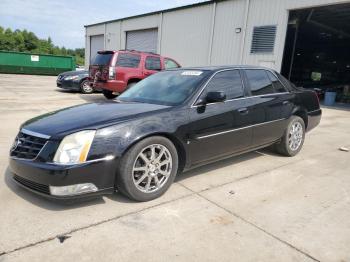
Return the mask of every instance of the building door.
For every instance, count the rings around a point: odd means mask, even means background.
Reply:
[[[146,30],[145,30],[128,31],[126,35],[126,49],[131,50],[135,50],[139,51],[157,53],[158,34],[158,30],[156,29],[148,29]]]
[[[96,55],[98,51],[104,50],[104,35],[96,35],[94,36],[90,36],[90,64]]]

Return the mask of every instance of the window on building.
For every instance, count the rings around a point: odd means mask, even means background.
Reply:
[[[165,65],[165,69],[177,68],[180,66],[174,61],[170,59],[166,58],[164,60]]]
[[[238,70],[229,70],[227,71],[219,72],[211,79],[206,88],[206,91],[209,92],[221,91],[225,93],[227,99],[232,99],[242,97],[244,96],[244,94],[242,82],[240,74]]]
[[[275,75],[269,71],[266,71],[269,77],[269,78],[272,82],[274,88],[277,93],[287,92],[285,91],[287,91],[283,85]]]
[[[146,69],[151,70],[160,71],[161,69],[161,61],[159,57],[149,56],[146,58],[145,67]]]
[[[119,52],[117,59],[116,66],[121,67],[135,68],[139,67],[141,56],[136,54],[120,53]]]
[[[247,80],[251,90],[252,96],[268,94],[270,94],[274,93],[274,89],[272,83],[268,77],[268,76],[265,70],[245,70],[247,78]]]

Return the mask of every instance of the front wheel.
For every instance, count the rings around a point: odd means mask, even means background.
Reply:
[[[301,118],[297,116],[292,116],[281,140],[281,141],[275,144],[275,148],[277,152],[283,155],[288,156],[294,156],[299,153],[303,145],[305,137],[305,124],[302,118]]]
[[[83,94],[90,94],[94,92],[94,90],[92,86],[90,86],[90,81],[87,79],[83,80],[80,84],[80,89]]]
[[[117,97],[117,95],[113,94],[113,93],[112,91],[103,89],[102,92],[105,97],[105,98],[109,99],[113,99]]]
[[[166,192],[174,180],[177,173],[178,165],[178,156],[176,148],[171,141],[164,137],[159,136],[155,136],[144,139],[129,149],[125,155],[121,159],[117,174],[117,189],[126,196],[137,201],[148,201],[157,198]]]

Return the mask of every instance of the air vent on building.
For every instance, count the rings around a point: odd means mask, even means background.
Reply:
[[[276,27],[277,26],[274,25],[270,26],[264,26],[254,27],[253,32],[253,36],[251,48],[251,53],[272,53],[274,49],[275,40],[276,36]]]

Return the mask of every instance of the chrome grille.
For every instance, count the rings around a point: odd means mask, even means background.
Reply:
[[[13,157],[25,159],[35,159],[39,153],[46,143],[47,139],[31,135],[21,132],[19,132],[11,149],[11,151],[10,155]]]

